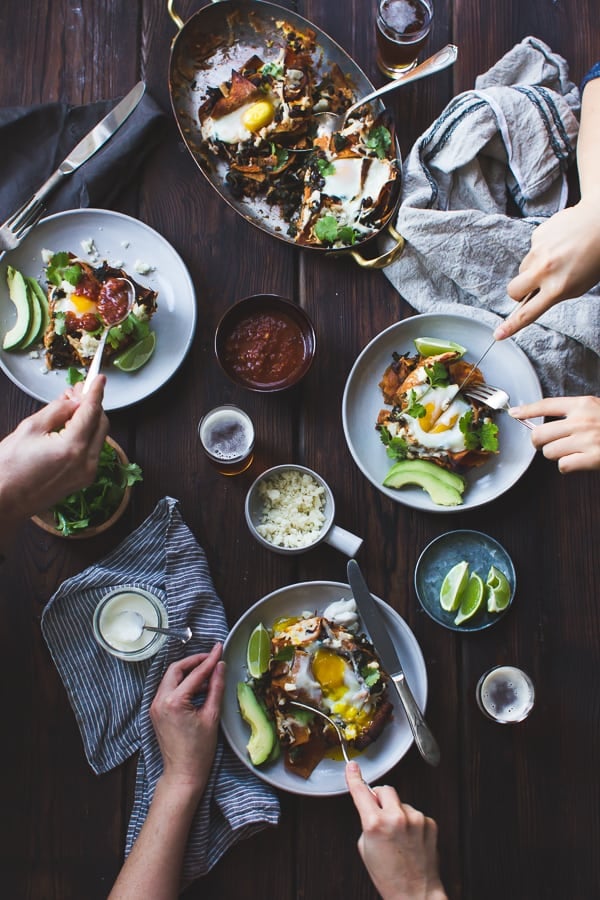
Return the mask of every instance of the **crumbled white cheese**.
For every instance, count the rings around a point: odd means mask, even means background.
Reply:
[[[49,371],[47,367],[45,366],[41,368],[40,369],[40,373],[44,375],[47,375]]]
[[[274,545],[289,549],[309,547],[320,538],[325,519],[325,488],[310,475],[294,470],[282,470],[263,480],[258,487],[258,492],[263,504],[257,531],[261,537]]]
[[[90,257],[93,262],[99,261],[99,254],[95,244],[94,240],[92,237],[84,239],[79,243],[85,253]]]
[[[149,274],[155,270],[155,267],[139,259],[135,261],[134,267],[135,271],[143,275]]]
[[[127,248],[130,246],[130,242],[127,240],[123,240],[122,242],[121,240],[121,245],[123,248]]]
[[[124,264],[123,260],[116,260],[112,262],[112,266],[117,269],[119,269],[123,268]]]
[[[80,340],[80,354],[85,357],[93,357],[97,348],[100,340],[89,333],[84,332]]]
[[[29,352],[28,357],[31,359],[38,359],[40,358],[40,354],[39,352],[34,350]]]
[[[142,304],[134,303],[131,310],[132,313],[138,320],[143,321],[149,320],[150,317],[148,313],[147,307]]]
[[[63,279],[60,285],[60,289],[67,295],[71,294],[75,292],[75,286]]]
[[[41,251],[42,262],[46,265],[50,262],[51,258],[54,256],[54,252],[48,249],[44,248]]]

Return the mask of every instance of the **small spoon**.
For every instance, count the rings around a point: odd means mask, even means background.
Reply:
[[[127,636],[126,640],[133,642],[139,639],[144,630],[162,634],[180,641],[185,644],[192,638],[192,630],[188,626],[181,628],[176,627],[164,628],[147,625],[142,615],[135,611],[124,610],[115,617],[121,619]]]
[[[347,765],[351,761],[347,751],[346,741],[340,728],[336,722],[330,717],[317,708],[311,706],[298,701],[290,700],[290,704],[304,709],[314,713],[325,719],[334,729],[339,740],[341,751]],[[369,789],[374,796],[376,796],[372,787],[371,787],[363,777],[363,782]]]
[[[127,286],[128,296],[128,300],[127,307],[123,313],[108,323],[99,312],[98,314],[104,325],[104,329],[86,376],[82,392],[83,396],[89,391],[92,381],[100,371],[104,349],[109,331],[114,327],[122,323],[130,313],[135,301],[135,288],[130,280],[122,277],[111,278],[109,282],[120,282]]]
[[[313,118],[318,121],[318,129],[317,136],[331,135],[343,129],[349,116],[364,104],[380,97],[410,82],[415,81],[447,68],[456,61],[458,54],[458,48],[454,44],[449,44],[404,75],[398,78],[358,100],[342,113],[338,114],[326,111],[314,114]],[[296,153],[313,152],[315,147],[298,149],[294,148],[287,148],[292,152]]]

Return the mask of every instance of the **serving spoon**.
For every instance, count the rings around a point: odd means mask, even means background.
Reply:
[[[118,614],[117,618],[121,620],[120,622],[126,635],[125,640],[133,642],[139,639],[144,631],[159,633],[178,640],[185,644],[192,638],[192,630],[187,626],[182,628],[176,627],[162,628],[160,627],[147,625],[142,615],[135,611],[131,610],[124,610]]]
[[[113,282],[120,282],[127,286],[128,301],[126,307],[118,317],[109,322],[107,322],[100,312],[97,313],[104,326],[104,330],[100,339],[87,373],[82,390],[83,396],[89,391],[92,382],[99,372],[101,367],[103,354],[109,331],[114,327],[122,323],[128,316],[134,304],[136,295],[134,286],[130,280],[122,277],[116,277],[109,280]]]
[[[326,136],[341,131],[345,126],[347,119],[358,109],[365,104],[399,88],[404,85],[423,78],[448,67],[456,61],[458,54],[458,49],[456,45],[448,44],[407,73],[370,93],[354,103],[342,113],[338,114],[326,111],[314,113],[313,117],[318,123],[317,136]],[[313,152],[314,147],[308,148],[287,148],[293,153]]]

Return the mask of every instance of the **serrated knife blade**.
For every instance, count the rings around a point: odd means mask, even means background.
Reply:
[[[437,766],[440,761],[440,752],[438,744],[425,721],[408,684],[396,649],[387,629],[376,602],[371,594],[357,562],[353,559],[348,561],[347,568],[348,579],[363,623],[369,635],[384,669],[388,674],[398,694],[403,707],[417,747],[422,756],[430,765]]]

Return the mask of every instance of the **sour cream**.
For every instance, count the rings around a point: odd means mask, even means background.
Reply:
[[[147,631],[141,632],[135,612],[142,618],[144,624],[153,626],[166,627],[168,620],[166,609],[157,597],[142,589],[119,589],[108,594],[101,600],[94,614],[93,624],[95,637],[103,648],[108,652],[120,658],[135,661],[147,658],[155,654],[166,640],[166,636]]]

